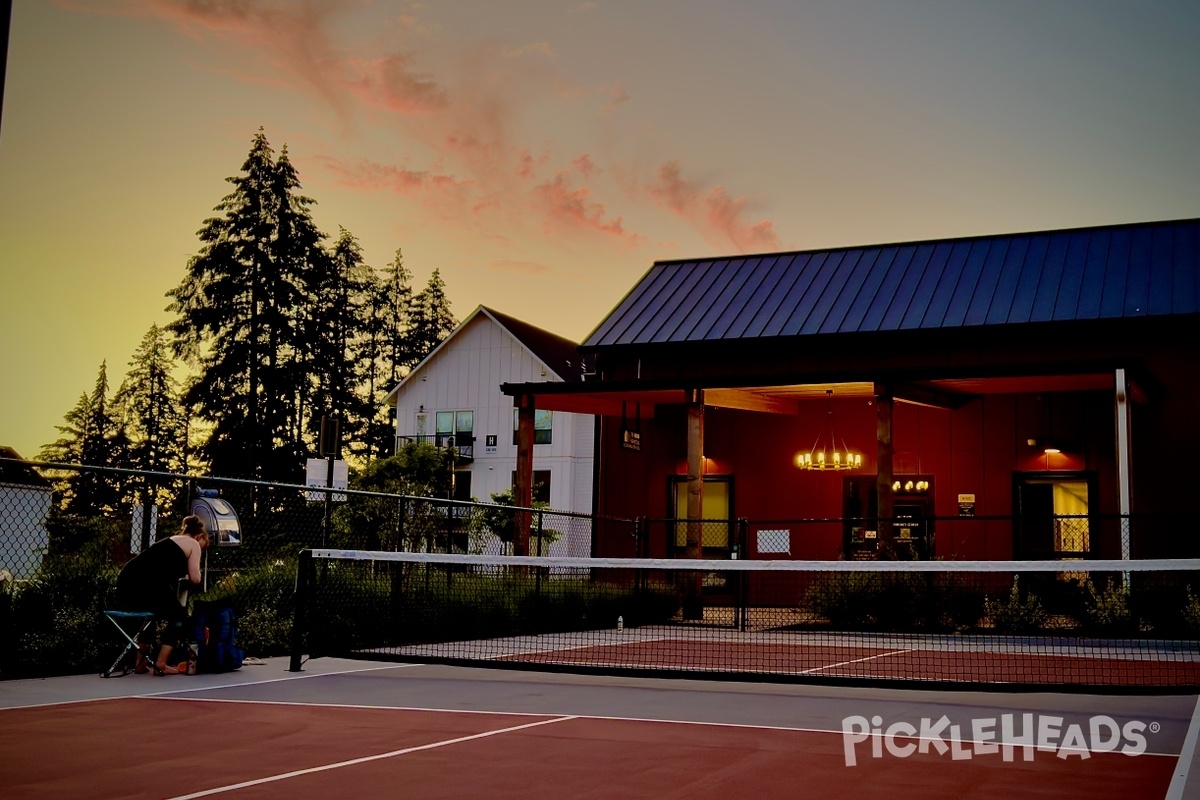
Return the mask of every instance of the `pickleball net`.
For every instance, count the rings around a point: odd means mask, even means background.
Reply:
[[[1200,560],[984,562],[894,561],[846,562],[569,558],[547,558],[320,549],[303,553],[297,587],[291,663],[297,669],[302,655],[451,663],[629,674],[670,674],[745,679],[986,687],[1048,687],[1158,691],[1186,690],[1200,685]]]

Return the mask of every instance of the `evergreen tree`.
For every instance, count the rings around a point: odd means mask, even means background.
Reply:
[[[128,444],[125,433],[119,422],[110,413],[108,398],[109,387],[106,362],[102,362],[92,393],[81,396],[75,407],[64,416],[64,425],[56,427],[61,435],[59,439],[40,450],[39,459],[50,462],[108,467],[123,466],[127,456]],[[117,474],[84,469],[59,473],[63,495],[63,511],[78,515],[93,515],[116,511],[121,500],[124,480]]]
[[[187,418],[181,407],[181,392],[178,380],[172,375],[175,365],[172,357],[171,344],[165,330],[152,323],[129,364],[130,369],[114,398],[114,405],[129,439],[128,467],[144,471],[185,472]]]
[[[127,467],[148,472],[187,472],[188,420],[181,403],[181,389],[173,374],[174,365],[169,338],[164,330],[152,323],[129,364],[130,369],[115,396],[113,405],[129,438]],[[152,476],[134,475],[129,478],[129,488],[144,508],[155,506],[168,509],[176,500],[182,486],[162,483]],[[149,518],[144,516],[142,529],[132,531],[133,539],[141,541],[142,550],[151,545]]]
[[[403,365],[409,368],[413,367],[423,359],[455,329],[457,322],[452,313],[439,270],[435,268],[426,287],[414,297],[411,321],[410,339],[412,343],[411,362]]]
[[[364,262],[360,246],[352,234],[343,228],[326,261],[329,269],[317,275],[308,290],[312,299],[312,331],[308,338],[314,354],[313,374],[317,382],[313,406],[340,420],[340,437],[352,454],[363,455],[367,449],[363,436],[366,421],[371,414],[370,399],[362,389],[372,365],[367,356],[369,349],[368,312],[372,297],[374,272]]]
[[[299,182],[285,153],[276,164],[269,144],[260,128],[239,175],[227,179],[235,188],[216,208],[222,215],[207,219],[198,234],[203,246],[189,262],[183,283],[169,293],[177,318],[168,328],[175,336],[175,352],[198,369],[185,392],[185,403],[212,428],[200,451],[214,473],[239,477],[295,481],[300,475],[304,450],[302,436],[311,390],[306,370],[310,361],[300,318],[309,302],[303,291],[315,262],[324,257],[320,245],[323,235],[316,228],[307,209],[313,201],[298,194]]]
[[[272,339],[270,343],[271,375],[275,380],[267,393],[272,396],[270,425],[276,443],[268,473],[278,479],[295,481],[307,455],[315,455],[321,413],[326,410],[323,399],[317,396],[322,385],[318,375],[330,366],[324,361],[329,354],[324,342],[328,333],[320,311],[326,301],[325,292],[336,285],[337,268],[322,245],[326,237],[317,227],[310,212],[315,200],[300,193],[300,181],[284,145],[275,168],[273,194],[277,207],[277,225],[274,246],[278,268],[270,296]]]
[[[402,251],[397,248],[394,258],[385,269],[382,277],[374,279],[364,329],[365,337],[360,357],[368,367],[364,389],[369,409],[364,435],[367,458],[385,458],[393,455],[395,444],[395,424],[386,402],[387,396],[407,371],[406,364],[415,363],[410,335],[413,297],[410,274],[404,265]]]

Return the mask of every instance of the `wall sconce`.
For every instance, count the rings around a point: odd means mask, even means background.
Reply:
[[[907,493],[922,493],[928,491],[929,487],[928,481],[922,480],[914,481],[909,479],[903,483],[899,480],[895,480],[892,485],[893,492],[899,492],[902,490]]]

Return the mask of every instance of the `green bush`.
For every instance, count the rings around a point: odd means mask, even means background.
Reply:
[[[1014,576],[1011,590],[1005,600],[993,600],[985,597],[984,606],[984,613],[995,630],[1002,633],[1024,633],[1040,630],[1045,624],[1048,616],[1040,599],[1030,591],[1022,597],[1019,585],[1019,576]]]
[[[1136,631],[1135,621],[1130,609],[1130,590],[1123,582],[1114,583],[1113,579],[1109,577],[1103,590],[1098,590],[1092,580],[1088,579],[1085,584],[1086,621],[1088,630],[1099,633],[1131,633]]]
[[[889,573],[859,572],[839,572],[819,575],[807,590],[804,602],[807,609],[825,619],[831,627],[849,630],[873,630],[894,632],[951,630],[974,622],[980,616],[977,604],[957,593],[957,582],[949,576],[912,572]]]
[[[3,624],[4,646],[0,648],[0,678],[41,677],[98,671],[108,665],[100,663],[119,650],[120,640],[102,613],[113,590],[118,572],[110,557],[107,543],[103,537],[96,537],[78,549],[45,556],[38,570],[27,580],[13,583],[4,601]]]
[[[1186,601],[1183,607],[1183,617],[1184,623],[1191,634],[1200,634],[1200,602],[1194,594],[1191,586],[1186,586]]]
[[[431,568],[408,565],[377,565],[373,574],[366,574],[360,565],[334,564],[317,577],[310,609],[310,652],[328,655],[351,650],[609,628],[614,628],[620,616],[628,627],[666,622],[679,613],[680,595],[673,587],[659,584],[641,586],[543,574],[517,569],[498,574],[473,573],[458,567]]]
[[[228,602],[237,616],[237,643],[249,655],[264,657],[282,655],[289,652],[294,607],[294,597],[297,559],[277,559],[233,571],[218,577],[214,586],[199,599]]]

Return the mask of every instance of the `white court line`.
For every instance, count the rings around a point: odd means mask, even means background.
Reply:
[[[1196,754],[1197,743],[1200,736],[1200,697],[1198,697],[1186,736],[1182,745],[1173,777],[1164,800],[1182,800],[1191,764]]]
[[[160,699],[171,701],[217,703],[346,709],[444,713],[449,714],[469,714],[503,716],[524,716],[545,717],[550,712],[530,712],[407,706],[377,705],[213,698],[179,698],[165,697]],[[792,733],[811,733],[844,736],[845,732],[841,729],[710,721],[586,714],[559,715],[566,719],[592,720],[757,730]],[[896,735],[896,739],[951,743],[956,741],[963,745],[990,744],[1005,745],[1002,741],[992,739],[979,741],[969,738],[955,739],[951,736],[931,737]],[[1057,749],[1072,753],[1076,752],[1103,753],[1110,751],[1095,750],[1085,747],[1064,746]],[[1161,752],[1146,750],[1141,756],[1178,758],[1175,752]],[[1011,744],[1016,750],[1024,747],[1023,743],[1016,742]],[[884,734],[870,733],[873,738]]]
[[[84,697],[66,700],[0,707],[0,713],[9,710],[53,707],[58,706],[129,699],[155,698],[230,688],[261,685],[271,683],[327,676],[332,676],[390,669],[424,666],[416,663],[394,663],[385,665],[342,670],[326,673],[292,674],[279,678],[253,680],[227,684],[223,683],[185,688],[164,689],[163,691]]]
[[[576,718],[571,716],[563,716],[492,731],[406,748],[385,753],[337,762],[224,786],[172,798],[169,800],[189,800],[244,788],[288,779],[300,776],[408,754],[535,727],[570,720]]]
[[[797,674],[811,674],[822,670],[831,669],[856,663],[868,661],[892,655],[902,654],[917,651],[917,648],[888,651],[870,656],[821,666],[808,669]]]

